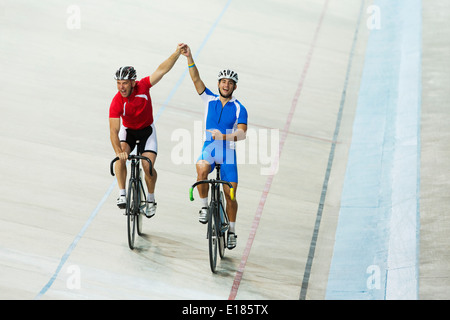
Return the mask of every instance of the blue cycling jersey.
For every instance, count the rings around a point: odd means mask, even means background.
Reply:
[[[248,117],[246,108],[234,97],[222,107],[222,104],[218,95],[214,94],[207,87],[204,92],[200,95],[206,107],[205,114],[205,130],[211,130],[217,129],[223,134],[229,134],[234,132],[237,128],[237,124],[247,124]],[[238,182],[237,166],[236,162],[235,141],[216,141],[212,139],[212,134],[208,131],[206,131],[206,139],[203,146],[202,152],[198,159],[208,161],[211,166],[210,171],[214,171],[215,163],[221,163],[221,176],[223,180],[231,182]]]
[[[205,113],[205,119],[206,129],[211,130],[218,129],[223,134],[229,134],[235,132],[238,124],[247,124],[247,110],[238,100],[233,97],[223,108],[220,100],[219,95],[215,94],[207,88],[200,96],[205,104],[206,108]],[[227,141],[226,146],[228,148],[234,149],[235,145],[234,141]],[[211,133],[207,131],[206,134],[206,141],[211,141]]]

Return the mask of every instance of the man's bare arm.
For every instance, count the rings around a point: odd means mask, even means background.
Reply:
[[[114,150],[116,154],[121,160],[125,160],[128,158],[128,154],[122,150],[120,141],[118,135],[120,128],[120,118],[109,118],[110,128],[110,139]]]
[[[181,50],[186,45],[182,43],[178,44],[176,50],[172,55],[159,65],[157,69],[151,74],[150,78],[150,82],[153,86],[157,84],[163,77],[166,74],[170,71],[180,56]]]
[[[206,87],[200,77],[199,72],[194,62],[190,48],[187,45],[182,49],[181,54],[182,54],[187,57],[187,60],[189,69],[189,73],[192,80],[194,84],[196,90],[198,94],[202,94],[205,91]]]

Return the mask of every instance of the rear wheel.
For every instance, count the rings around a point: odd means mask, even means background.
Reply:
[[[140,179],[138,185],[139,183],[139,197],[140,209],[139,213],[137,217],[137,232],[140,237],[143,233],[142,229],[143,225],[143,218],[145,209],[146,201],[145,192],[143,186],[142,180]]]
[[[219,255],[221,259],[223,258],[225,254],[226,242],[226,233],[224,227],[224,223],[226,222],[221,220],[223,219],[220,219],[220,223],[218,223],[218,227],[217,229],[219,230],[218,245]],[[224,209],[223,205],[223,201],[221,198],[221,201],[219,205],[220,211],[221,216],[225,217]],[[225,227],[228,228],[228,226]]]

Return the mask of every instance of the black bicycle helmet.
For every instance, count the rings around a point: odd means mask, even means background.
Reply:
[[[131,66],[123,66],[125,67],[120,67],[116,72],[115,76],[115,80],[135,80],[136,78],[136,70]]]

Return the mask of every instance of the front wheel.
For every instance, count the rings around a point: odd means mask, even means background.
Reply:
[[[208,233],[209,253],[210,267],[212,272],[215,273],[216,271],[218,242],[217,221],[216,222],[217,216],[216,212],[217,210],[217,203],[211,203],[208,212]]]
[[[135,186],[136,182],[132,181],[129,186],[127,198],[126,212],[127,218],[127,224],[128,240],[129,248],[133,250],[134,246],[136,227],[137,216],[136,214],[139,209],[138,195],[137,195]]]

